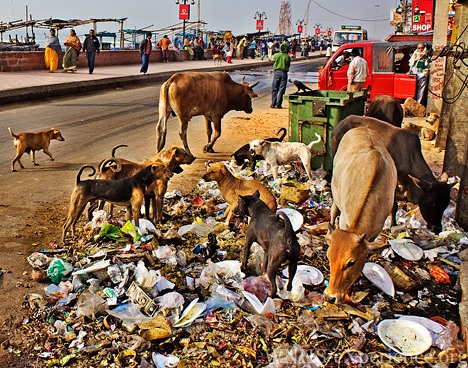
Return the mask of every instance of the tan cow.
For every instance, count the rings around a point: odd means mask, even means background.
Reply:
[[[176,114],[180,123],[179,135],[187,152],[191,154],[187,141],[187,129],[189,120],[195,116],[204,115],[205,124],[209,143],[204,147],[204,152],[213,152],[213,145],[221,134],[221,120],[226,113],[232,110],[241,111],[252,114],[252,98],[258,97],[257,93],[253,91],[253,87],[258,83],[251,85],[243,81],[239,83],[234,82],[227,72],[181,72],[173,75],[161,86],[159,104],[159,118],[157,126],[157,148],[158,152],[164,148],[167,130],[167,120],[172,112]],[[213,128],[215,133],[212,138]]]
[[[332,185],[333,204],[331,212],[330,231],[327,237],[329,242],[328,257],[330,264],[330,281],[325,293],[326,299],[333,302],[348,302],[348,290],[358,278],[362,270],[369,251],[381,247],[382,243],[372,243],[381,230],[387,217],[391,213],[397,184],[397,172],[392,158],[386,149],[378,133],[368,128],[356,128],[347,132],[343,137],[334,158]],[[335,229],[334,224],[339,214],[339,229]]]

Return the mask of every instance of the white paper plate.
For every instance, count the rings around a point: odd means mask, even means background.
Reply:
[[[274,302],[270,297],[267,297],[267,298],[263,304],[260,300],[259,300],[257,296],[252,293],[243,290],[242,292],[244,296],[250,303],[254,308],[257,313],[262,315],[270,313],[276,314],[276,310]]]
[[[428,329],[419,323],[413,321],[401,319],[391,319],[381,321],[378,326],[378,336],[385,345],[399,354],[405,356],[415,356],[423,353],[431,347],[432,343],[432,336]]]
[[[156,232],[156,228],[154,224],[150,221],[146,219],[142,218],[140,218],[139,221],[139,226],[140,234],[143,235],[150,233],[154,233]],[[132,224],[135,226],[134,220],[131,220]]]
[[[365,277],[385,293],[390,296],[394,297],[395,291],[393,282],[391,278],[385,269],[379,265],[371,262],[365,263],[362,273],[366,276]]]
[[[444,329],[443,325],[425,317],[409,315],[401,315],[397,314],[394,316],[396,316],[401,320],[408,320],[416,322],[422,325],[427,328],[430,332],[432,332],[436,334],[440,334]]]
[[[417,261],[421,259],[424,255],[424,251],[419,247],[410,239],[396,239],[392,240],[388,240],[394,252],[404,259],[412,261]]]
[[[280,211],[284,212],[288,217],[291,223],[292,227],[295,232],[299,230],[303,224],[303,218],[302,214],[298,211],[294,209],[286,208],[281,208],[276,212]]]
[[[203,313],[206,308],[206,304],[202,303],[197,303],[198,299],[199,298],[196,298],[188,305],[181,316],[179,320],[176,321],[173,325],[173,327],[182,327],[187,325],[191,323],[196,319]]]
[[[314,267],[306,265],[298,265],[296,273],[296,276],[299,275],[303,284],[308,285],[317,285],[321,283],[324,279],[324,277],[320,270]],[[282,272],[283,276],[287,278],[289,277],[289,271],[287,266]]]

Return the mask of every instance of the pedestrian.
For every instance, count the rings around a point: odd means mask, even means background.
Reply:
[[[246,40],[246,39],[244,36],[239,42],[237,46],[237,58],[240,59],[244,59],[244,51]]]
[[[94,70],[95,61],[95,57],[97,53],[98,54],[100,49],[100,45],[99,41],[95,35],[94,29],[90,29],[88,34],[85,39],[83,45],[83,50],[86,54],[89,72],[89,74],[92,74]]]
[[[44,58],[46,66],[49,70],[49,73],[52,73],[56,71],[58,67],[59,59],[62,53],[62,49],[60,45],[59,39],[56,37],[56,33],[55,29],[50,29],[50,37],[47,37],[45,41],[45,49]]]
[[[288,75],[291,59],[288,53],[288,46],[286,42],[283,42],[280,46],[278,53],[275,53],[273,57],[274,61],[273,69],[274,71],[274,76],[272,86],[272,99],[271,108],[282,108],[283,96],[286,90]]]
[[[193,60],[194,58],[194,52],[190,41],[186,38],[185,38],[183,42],[183,48],[187,51],[188,55],[188,60]]]
[[[157,45],[162,51],[162,58],[163,62],[167,63],[169,61],[168,58],[168,49],[171,42],[167,35],[164,35],[162,39],[157,43]]]
[[[140,73],[146,74],[148,70],[148,68],[149,60],[152,48],[151,37],[152,39],[152,33],[148,32],[145,39],[140,43],[139,48],[142,64],[140,69]]]
[[[408,75],[413,74],[416,76],[417,86],[416,90],[415,99],[418,103],[422,104],[424,97],[427,84],[428,67],[429,61],[426,48],[424,44],[420,43],[417,48],[414,52],[409,61],[409,65],[410,71],[407,73]]]
[[[327,46],[326,53],[326,57],[327,59],[326,58],[327,61],[331,58],[332,54],[332,49],[331,44],[328,44]]]
[[[255,59],[256,55],[257,44],[255,38],[253,38],[249,46],[250,51],[250,55],[252,59]]]
[[[271,39],[267,42],[268,52],[268,57],[269,61],[272,61],[273,59],[273,51],[274,43],[272,39]]]
[[[358,48],[353,48],[351,52],[351,56],[352,60],[349,65],[347,73],[348,81],[347,91],[353,92],[356,91],[361,91],[364,86],[366,79],[368,75],[368,65],[365,59],[360,56],[360,52]]]
[[[227,63],[232,63],[232,59],[233,47],[232,48],[231,42],[227,41],[224,46],[223,51],[225,55]]]
[[[267,53],[267,46],[265,41],[263,40],[261,40],[260,43],[261,56],[261,60],[262,60],[266,57]]]
[[[80,41],[76,34],[75,30],[71,29],[69,35],[63,44],[67,47],[66,48],[62,64],[64,70],[63,72],[71,71],[74,72],[77,70],[77,63],[79,54],[82,46]]]

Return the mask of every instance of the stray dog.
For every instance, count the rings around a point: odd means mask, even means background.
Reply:
[[[250,149],[250,145],[251,144],[247,143],[231,155],[234,159],[237,165],[243,168],[245,167],[245,162],[247,159],[250,163],[250,170],[254,171],[256,164],[256,160],[262,160],[265,158],[259,154],[252,155]],[[282,142],[288,131],[284,128],[280,128],[277,134],[281,134],[277,139],[277,137],[270,138],[264,139],[271,142]]]
[[[112,149],[112,158],[102,162],[99,168],[99,177],[105,179],[110,179],[114,180],[128,177],[133,175],[140,170],[145,167],[152,164],[163,164],[173,173],[178,174],[184,171],[180,165],[187,164],[191,164],[196,158],[181,147],[173,147],[169,149],[160,151],[152,158],[140,164],[135,162],[119,158],[115,158],[115,153],[118,148],[127,146],[125,145],[118,145]],[[153,221],[157,222],[162,219],[163,205],[164,196],[167,190],[169,178],[158,178],[153,185],[148,190],[145,197],[145,215],[150,219],[150,202],[153,209]],[[112,161],[114,165],[109,165]],[[91,213],[94,209],[90,208]]]
[[[149,165],[139,171],[131,177],[113,180],[100,180],[93,179],[81,181],[81,174],[85,168],[91,168],[93,172],[90,176],[95,174],[96,170],[93,166],[87,165],[81,167],[77,175],[76,184],[71,196],[70,206],[66,222],[63,227],[62,241],[65,242],[65,238],[68,228],[72,226],[72,235],[74,238],[75,225],[79,217],[89,201],[96,199],[101,199],[119,205],[125,205],[127,208],[127,220],[130,220],[130,213],[132,213],[135,226],[139,227],[140,209],[143,202],[145,194],[150,186],[158,179],[163,180],[168,180],[173,174],[162,164],[157,165]]]
[[[438,129],[440,121],[440,117],[438,114],[434,113],[430,113],[425,121],[431,125],[431,127],[425,127],[421,128],[420,138],[427,141],[432,140],[434,139],[438,131]]]
[[[213,54],[213,62],[216,66],[216,64],[221,65],[223,61],[223,58],[221,54],[217,53]]]
[[[251,220],[246,231],[246,239],[243,252],[242,268],[245,272],[250,252],[251,244],[255,241],[261,245],[265,253],[265,257],[263,267],[263,274],[266,273],[272,287],[268,296],[273,297],[276,295],[276,275],[279,267],[285,261],[289,261],[289,280],[287,286],[287,290],[291,292],[293,279],[297,269],[297,264],[300,253],[300,246],[289,219],[281,210],[278,214],[272,213],[265,203],[259,199],[260,194],[257,190],[253,195],[241,196],[240,195],[237,208],[235,209],[236,213],[243,214],[251,217]]]
[[[309,143],[309,145],[299,142],[271,142],[264,140],[255,140],[249,143],[252,154],[257,154],[262,155],[271,167],[275,181],[278,177],[278,166],[292,162],[297,156],[301,160],[309,179],[312,180],[312,176],[310,164],[312,156],[311,147],[321,141],[321,137],[315,132],[317,139]]]
[[[31,159],[34,165],[39,166],[35,161],[35,151],[43,150],[43,152],[49,156],[53,162],[54,159],[49,151],[50,140],[55,139],[61,142],[65,140],[59,130],[55,128],[52,128],[36,132],[23,132],[16,134],[13,133],[10,127],[8,127],[9,132],[14,138],[14,144],[16,148],[16,155],[11,164],[11,171],[14,172],[16,171],[14,167],[16,160],[22,169],[25,169],[20,160],[20,159],[25,152],[31,155]]]
[[[222,162],[218,162],[211,165],[203,176],[202,178],[206,181],[216,181],[220,190],[222,196],[229,205],[225,213],[226,221],[228,224],[233,215],[233,210],[236,206],[240,195],[252,195],[255,191],[259,192],[260,198],[272,212],[276,212],[277,205],[275,196],[271,193],[265,185],[258,181],[254,180],[247,180],[239,179],[233,176]]]

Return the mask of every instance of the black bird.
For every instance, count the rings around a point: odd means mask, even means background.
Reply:
[[[293,80],[289,79],[289,82],[294,84],[297,88],[296,94],[302,90],[304,92],[311,91],[313,90],[300,81],[296,80]]]

